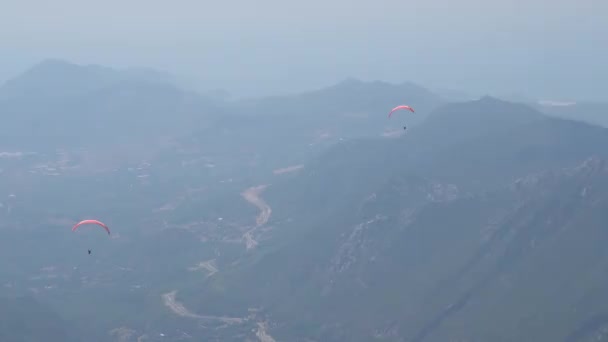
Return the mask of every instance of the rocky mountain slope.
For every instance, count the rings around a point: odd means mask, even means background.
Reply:
[[[274,226],[271,241],[259,254],[206,285],[202,295],[187,291],[181,295],[199,306],[225,301],[244,307],[262,306],[275,323],[269,331],[277,340],[356,341],[380,340],[433,341],[457,340],[474,341],[501,340],[581,340],[602,330],[597,320],[605,310],[603,297],[597,293],[605,277],[601,271],[608,259],[600,246],[607,243],[603,228],[608,197],[606,158],[607,130],[578,122],[547,118],[530,109],[487,98],[466,105],[460,120],[448,108],[441,109],[414,133],[398,142],[364,141],[341,144],[290,179],[269,188],[266,197],[274,212],[269,224]],[[483,122],[479,115],[503,115],[501,121],[489,120],[482,126],[473,124]],[[443,128],[441,115],[454,115]],[[452,136],[445,134],[449,129],[463,130]]]

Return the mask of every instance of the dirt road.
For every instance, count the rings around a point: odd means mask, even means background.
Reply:
[[[268,221],[272,213],[272,209],[259,195],[266,189],[268,185],[260,185],[260,186],[248,188],[248,189],[241,193],[242,197],[247,201],[258,208],[260,211],[259,215],[256,218],[256,225],[251,229],[246,232],[243,236],[243,240],[245,241],[246,247],[248,250],[256,247],[258,244],[253,235],[256,229],[260,227],[265,225]]]
[[[198,265],[191,267],[188,268],[188,270],[193,271],[205,270],[208,272],[207,277],[213,276],[213,275],[219,271],[215,263],[215,259],[204,261],[203,261],[198,264]]]
[[[257,322],[258,328],[256,332],[256,336],[260,341],[261,342],[276,342],[276,340],[266,332],[268,328],[267,323],[263,322]]]
[[[299,170],[303,168],[305,166],[301,164],[298,165],[295,165],[283,168],[281,168],[273,170],[273,174],[278,175],[294,172]]]
[[[269,185],[260,185],[258,186],[249,188],[242,193],[243,198],[250,203],[255,206],[260,210],[260,214],[256,218],[256,228],[265,225],[268,221],[271,215],[272,211],[271,207],[259,196]]]
[[[240,324],[246,321],[242,318],[222,317],[214,316],[210,316],[200,315],[193,313],[183,306],[184,305],[176,300],[177,291],[175,290],[170,292],[169,292],[162,295],[163,303],[172,311],[179,316],[203,320],[208,321],[214,321],[223,323],[228,324]]]

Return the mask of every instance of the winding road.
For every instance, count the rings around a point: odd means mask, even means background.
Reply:
[[[199,319],[208,321],[212,321],[221,322],[227,324],[242,324],[246,319],[241,318],[210,316],[199,315],[191,312],[181,303],[176,300],[177,291],[175,290],[164,294],[163,293],[162,297],[164,304],[176,314],[180,316],[185,317]]]
[[[259,196],[269,185],[260,185],[258,186],[249,188],[243,192],[241,194],[244,199],[251,204],[257,207],[260,211],[259,215],[256,218],[256,225],[245,233],[243,234],[243,238],[246,244],[246,247],[248,250],[256,247],[258,243],[254,238],[253,234],[255,230],[265,225],[268,221],[272,213],[272,208]]]

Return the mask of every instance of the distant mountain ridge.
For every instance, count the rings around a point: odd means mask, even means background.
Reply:
[[[408,83],[394,85],[384,82],[366,82],[350,79],[332,86],[296,95],[241,101],[226,101],[224,95],[200,94],[182,88],[166,73],[145,69],[116,69],[95,65],[79,65],[60,60],[50,59],[36,65],[17,77],[0,86],[0,111],[4,119],[1,145],[26,145],[32,147],[36,144],[34,136],[45,140],[44,147],[63,145],[69,140],[75,142],[72,133],[86,123],[89,128],[90,141],[96,141],[98,137],[111,135],[121,140],[130,133],[152,136],[163,133],[174,136],[197,132],[213,140],[218,140],[218,131],[229,130],[244,136],[252,132],[263,135],[290,131],[307,134],[298,139],[314,140],[314,134],[323,134],[353,136],[372,133],[377,136],[388,126],[399,127],[404,123],[409,125],[419,123],[428,111],[442,103],[442,99],[424,88]],[[403,103],[413,104],[418,112],[414,115],[399,115],[392,120],[387,120],[386,115],[392,106]],[[289,139],[293,134],[284,137]]]
[[[120,70],[93,64],[89,65],[80,65],[57,59],[47,59],[34,66],[15,78],[9,80],[0,86],[0,100],[26,96],[34,96],[42,98],[48,98],[64,96],[72,96],[85,93],[107,87],[113,84],[128,81],[138,81],[142,82],[170,84],[172,80],[169,74],[143,68],[135,68]]]
[[[193,127],[203,127],[210,124],[221,111],[215,101],[195,93],[183,90],[170,82],[170,77],[162,73],[145,69],[134,69],[120,70],[94,65],[81,66],[58,60],[46,60],[0,87],[0,111],[2,118],[0,145],[33,148],[43,148],[67,146],[97,145],[133,139],[155,139],[155,136],[184,134],[191,131]]]

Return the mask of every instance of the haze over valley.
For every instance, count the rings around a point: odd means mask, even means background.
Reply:
[[[139,6],[127,4],[115,13],[96,3],[89,10],[107,18],[106,28],[79,4],[65,0],[31,18],[23,4],[10,4],[0,17],[13,30],[0,33],[6,58],[0,62],[0,272],[0,341],[20,342],[285,341],[400,341],[417,342],[554,341],[575,342],[608,341],[608,117],[606,50],[600,42],[608,31],[600,13],[606,13],[606,5],[584,0],[576,10],[565,2],[530,1],[519,16],[514,4],[503,1],[489,7],[467,0],[450,14],[438,0],[404,14],[411,2],[386,1],[384,10],[365,2],[327,4],[323,13],[302,5],[260,4],[260,18],[250,5],[237,6],[229,22],[230,6],[185,4],[191,11],[150,3],[145,15],[133,16]],[[108,225],[111,235],[95,224],[71,228],[84,219],[97,219]],[[69,20],[58,24],[50,15],[62,9]],[[161,26],[160,12],[181,13]],[[571,18],[580,25],[569,30],[564,22]],[[400,105],[411,106],[410,110],[388,111]],[[494,23],[496,33],[480,29]],[[197,42],[192,32],[207,32]]]

